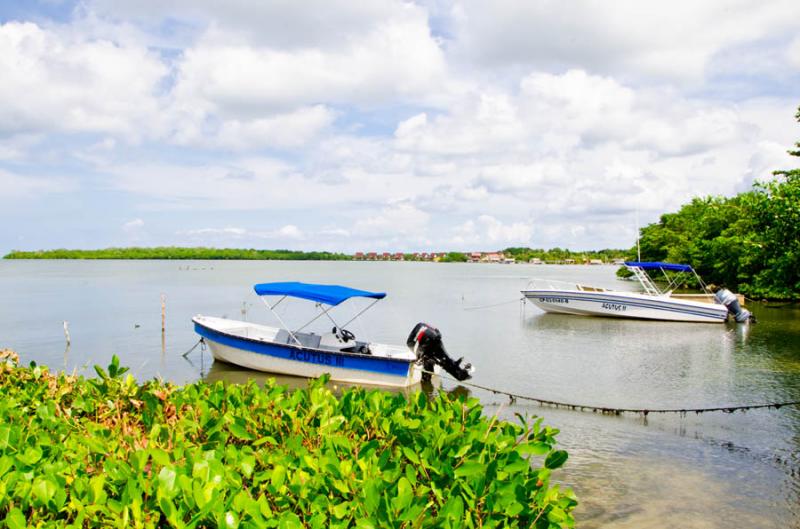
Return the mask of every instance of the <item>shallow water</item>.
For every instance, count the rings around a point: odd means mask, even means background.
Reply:
[[[586,284],[632,290],[636,284],[616,280],[613,267],[354,262],[0,261],[0,284],[5,302],[0,305],[0,346],[16,349],[23,359],[92,375],[91,364],[107,364],[114,353],[140,378],[162,377],[180,384],[202,378],[242,381],[248,374],[214,362],[198,348],[186,360],[180,355],[198,341],[189,319],[196,313],[267,322],[270,316],[250,287],[257,282],[291,280],[337,283],[390,293],[351,328],[358,337],[401,344],[414,324],[424,320],[441,328],[448,351],[476,364],[475,383],[538,398],[602,406],[645,408],[683,408],[800,400],[800,309],[789,307],[775,309],[751,305],[760,322],[750,326],[629,321],[547,314],[519,302],[519,292],[533,276],[580,281]],[[800,527],[800,410],[793,408],[680,416],[608,416],[541,407],[479,390],[469,390],[484,401],[487,411],[513,420],[513,413],[544,416],[545,422],[562,430],[558,440],[571,456],[558,478],[573,487],[581,501],[577,514],[579,527]],[[310,306],[299,301],[282,306],[282,316],[298,323]],[[166,294],[166,329],[162,342],[160,294]],[[337,311],[344,321],[365,305]],[[67,321],[72,344],[66,349],[62,322]],[[445,390],[463,390],[445,381]]]

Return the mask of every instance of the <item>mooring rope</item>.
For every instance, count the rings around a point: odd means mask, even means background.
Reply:
[[[535,402],[543,406],[569,409],[574,411],[598,413],[613,415],[619,415],[627,413],[641,414],[646,417],[650,414],[678,414],[685,415],[689,413],[697,414],[711,412],[719,412],[730,413],[758,409],[778,409],[789,406],[800,406],[800,400],[758,404],[723,406],[700,408],[620,408],[563,402],[513,393],[465,381],[460,381],[451,377],[423,370],[423,373],[439,376],[440,378],[454,382],[458,384],[508,396],[512,403],[517,399]]]
[[[191,348],[184,353],[183,352],[182,357],[186,358],[197,346],[204,342],[204,339],[201,337]]]

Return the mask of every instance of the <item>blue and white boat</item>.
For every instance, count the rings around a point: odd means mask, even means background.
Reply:
[[[387,295],[382,292],[372,292],[336,285],[323,285],[294,282],[256,284],[254,290],[283,327],[275,327],[231,319],[198,315],[193,318],[195,330],[207,344],[215,359],[260,371],[311,378],[329,374],[332,380],[356,384],[406,387],[419,383],[425,374],[440,366],[461,381],[470,377],[471,367],[468,363],[462,367],[460,361],[454,361],[446,354],[437,329],[424,323],[416,325],[405,346],[400,346],[360,341],[345,327]],[[289,330],[274,309],[288,297],[314,302],[319,311],[312,320],[295,330]],[[338,325],[329,310],[352,298],[368,298],[374,301],[345,324]],[[317,333],[303,331],[310,324],[324,315],[334,325],[330,332]],[[266,300],[269,296],[280,297],[273,305]]]
[[[727,321],[729,310],[725,305],[717,303],[713,295],[690,265],[655,262],[625,262],[625,266],[642,285],[642,292],[629,292],[548,280],[532,280],[522,293],[525,298],[541,309],[547,312],[581,315],[668,321],[719,323]],[[682,281],[680,274],[693,273],[703,290],[703,295],[682,296],[672,292]],[[668,283],[662,291],[649,277],[648,271],[662,271]],[[680,273],[669,277],[667,271]]]

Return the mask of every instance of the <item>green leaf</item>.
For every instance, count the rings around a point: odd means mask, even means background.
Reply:
[[[356,522],[356,528],[359,529],[377,529],[376,525],[369,519],[359,518]]]
[[[21,455],[17,455],[17,459],[27,466],[33,466],[41,459],[43,454],[41,449],[37,447],[28,447]]]
[[[4,450],[10,445],[10,441],[11,429],[9,426],[0,426],[0,450]]]
[[[15,507],[9,511],[5,519],[5,523],[8,529],[26,529],[27,525],[27,522],[25,517],[20,509]]]
[[[284,483],[286,478],[286,469],[283,465],[278,465],[273,468],[271,479],[271,485],[277,489],[281,487]]]
[[[174,496],[178,491],[176,485],[176,473],[171,467],[163,467],[158,475],[159,491],[160,491],[170,498]]]
[[[567,461],[568,457],[568,452],[561,450],[555,450],[549,454],[545,460],[544,466],[549,469],[555,469],[560,467]]]
[[[549,444],[542,442],[528,442],[520,444],[517,448],[517,451],[521,454],[542,455],[546,454],[551,450],[551,446]]]
[[[220,522],[219,526],[228,529],[237,529],[239,526],[239,519],[235,512],[230,511],[226,511],[220,518]]]
[[[237,438],[241,440],[249,441],[254,439],[254,436],[247,430],[245,426],[236,422],[234,422],[228,425],[229,431]]]
[[[31,490],[40,507],[41,506],[47,506],[54,497],[57,489],[57,485],[48,479],[37,478],[34,482]]]
[[[401,511],[405,510],[411,503],[413,499],[413,489],[411,484],[406,477],[401,477],[398,483],[398,489],[397,496],[394,500],[394,505],[396,510]]]
[[[370,513],[377,511],[380,501],[380,495],[378,487],[374,481],[371,480],[366,483],[364,488],[365,494],[365,505]]]
[[[418,465],[420,464],[420,460],[418,456],[414,450],[407,446],[404,446],[402,449],[404,455],[411,461],[415,464]]]
[[[350,509],[350,503],[344,502],[333,506],[332,511],[336,518],[341,519],[345,517],[348,513]]]
[[[484,472],[486,467],[483,463],[477,462],[467,462],[456,468],[454,473],[456,477],[471,477],[480,474]]]
[[[278,529],[303,529],[303,525],[298,516],[292,512],[286,511],[281,514],[278,525]]]

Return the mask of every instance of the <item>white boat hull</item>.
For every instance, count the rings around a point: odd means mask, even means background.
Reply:
[[[611,291],[587,291],[564,289],[532,289],[522,291],[525,298],[541,309],[547,312],[580,315],[667,321],[718,323],[726,321],[728,313],[726,306],[674,298],[667,296],[656,296],[631,292]]]
[[[317,378],[325,374],[330,375],[331,380],[363,385],[374,385],[396,387],[406,387],[419,383],[422,376],[422,371],[413,354],[407,349],[379,344],[370,344],[374,354],[351,353],[324,348],[310,348],[274,341],[277,329],[250,323],[210,317],[197,316],[193,318],[196,332],[202,336],[215,359],[258,371],[309,378]]]

